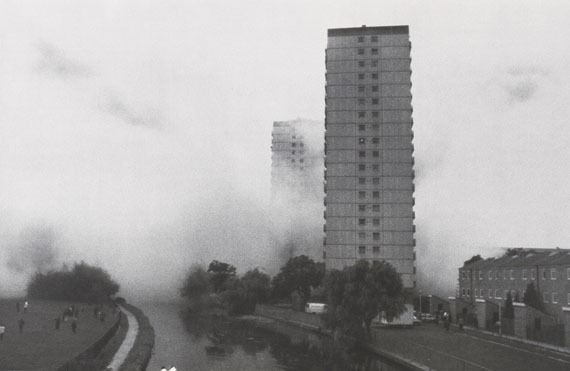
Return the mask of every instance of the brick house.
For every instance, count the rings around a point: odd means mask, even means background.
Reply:
[[[556,249],[509,249],[507,254],[497,258],[482,259],[464,264],[459,270],[459,284],[458,299],[474,304],[478,301],[486,300],[503,306],[509,291],[515,301],[522,302],[528,284],[533,282],[543,302],[546,312],[559,318],[561,322],[566,323],[566,312],[570,311],[570,250]]]

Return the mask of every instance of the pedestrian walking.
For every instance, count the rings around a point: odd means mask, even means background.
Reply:
[[[77,329],[77,319],[75,316],[72,320],[71,327],[73,333],[75,334]]]
[[[3,341],[3,339],[5,331],[5,327],[4,323],[0,322],[0,341]]]
[[[28,301],[26,300],[24,303],[23,309],[24,307],[24,313],[27,313],[29,305]]]
[[[444,325],[444,329],[445,327],[446,331],[449,331],[450,323],[450,317],[448,313],[446,312],[444,312],[443,317]]]
[[[55,330],[59,330],[60,326],[61,319],[58,315],[58,317],[56,317],[54,321],[55,321]]]
[[[19,322],[18,320],[19,331],[21,335],[23,332],[24,327],[25,323],[24,319],[23,318],[20,318]]]

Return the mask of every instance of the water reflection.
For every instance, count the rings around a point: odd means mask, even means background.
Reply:
[[[323,336],[280,323],[271,321],[235,320],[217,316],[196,316],[186,312],[180,312],[186,330],[195,343],[202,344],[204,352],[208,359],[233,364],[245,365],[244,359],[248,358],[253,363],[247,368],[233,368],[237,369],[255,369],[255,365],[259,359],[273,358],[272,367],[264,364],[266,370],[279,370],[344,371],[348,370],[361,371],[393,371],[403,369],[379,359],[376,355],[360,351],[351,351],[334,343],[329,337]]]

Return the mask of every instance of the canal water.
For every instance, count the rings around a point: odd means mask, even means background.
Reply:
[[[350,351],[335,346],[328,337],[301,330],[295,327],[272,322],[263,324],[246,321],[229,321],[223,318],[209,317],[193,318],[185,314],[182,305],[170,303],[143,303],[138,305],[149,318],[156,334],[155,347],[147,371],[159,371],[161,366],[175,366],[178,371],[194,370],[201,371],[238,371],[242,370],[269,371],[292,370],[329,371],[402,371],[399,366],[389,363],[370,353]]]

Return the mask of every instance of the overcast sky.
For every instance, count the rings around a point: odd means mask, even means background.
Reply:
[[[217,258],[245,268],[268,265],[276,253],[268,250],[270,163],[271,123],[300,117],[323,120],[327,28],[409,24],[412,44],[412,69],[416,172],[417,263],[423,288],[453,295],[460,264],[475,253],[493,257],[501,246],[555,247],[570,248],[569,106],[570,94],[570,5],[564,1],[240,1],[4,1],[0,1],[0,292],[18,294],[32,269],[83,259],[104,266],[119,281],[127,294],[148,287],[173,291],[188,265]]]

